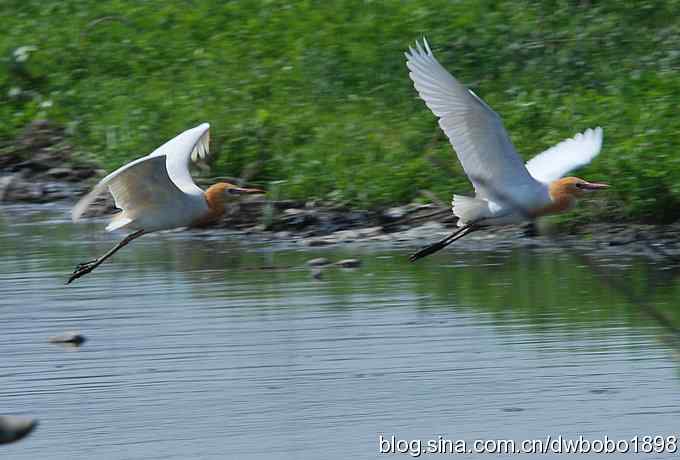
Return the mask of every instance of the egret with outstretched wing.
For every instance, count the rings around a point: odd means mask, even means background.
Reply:
[[[533,158],[525,165],[513,146],[498,114],[473,92],[462,85],[436,60],[425,39],[405,54],[410,77],[421,98],[439,119],[439,125],[449,139],[475,191],[475,197],[453,195],[452,211],[458,218],[458,230],[444,239],[421,250],[411,256],[410,260],[414,261],[440,250],[463,236],[486,226],[520,223],[543,215],[562,212],[572,207],[577,197],[584,192],[606,188],[607,184],[591,183],[576,177],[561,178],[571,170],[589,163],[600,151],[602,143],[602,128],[590,129],[558,144]]]
[[[217,220],[225,214],[225,203],[236,195],[248,193],[263,193],[263,190],[242,188],[226,182],[217,183],[209,187],[205,192],[193,182],[189,169],[190,162],[205,158],[209,151],[209,123],[204,123],[182,133],[159,147],[150,154],[126,164],[105,177],[84,197],[72,209],[72,219],[76,223],[90,204],[102,193],[108,189],[121,212],[115,215],[105,230],[128,229],[133,231],[107,253],[97,259],[77,265],[67,284],[90,272],[128,243],[146,233],[174,228],[201,226]]]

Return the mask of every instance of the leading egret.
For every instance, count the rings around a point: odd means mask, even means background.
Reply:
[[[458,230],[440,241],[422,249],[409,258],[413,261],[438,251],[464,236],[486,226],[520,223],[543,215],[563,212],[574,206],[577,197],[585,192],[607,188],[606,184],[588,182],[576,177],[561,178],[571,170],[589,163],[600,151],[602,143],[602,130],[599,126],[561,142],[538,155],[525,164],[515,150],[504,128],[501,118],[478,96],[459,82],[436,60],[425,39],[422,45],[418,42],[405,53],[409,75],[420,96],[439,119],[439,125],[449,139],[465,172],[475,189],[475,198],[453,195],[452,211],[458,218]]]
[[[204,123],[182,133],[159,147],[150,154],[128,163],[105,177],[84,197],[72,209],[72,219],[76,223],[90,204],[108,188],[114,199],[116,207],[123,210],[114,216],[105,230],[128,229],[134,230],[108,252],[97,259],[77,265],[67,284],[92,271],[121,248],[146,233],[174,228],[203,226],[215,221],[224,215],[226,203],[241,194],[265,193],[258,189],[242,188],[226,182],[217,183],[209,187],[205,192],[193,182],[189,169],[189,163],[205,157],[209,150],[209,123]]]

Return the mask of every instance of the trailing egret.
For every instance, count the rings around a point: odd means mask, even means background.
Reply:
[[[217,220],[224,215],[226,203],[241,194],[265,193],[258,189],[241,188],[226,182],[220,182],[209,187],[205,192],[193,182],[189,169],[189,163],[205,157],[209,150],[209,123],[204,123],[182,133],[159,147],[150,154],[128,163],[105,177],[84,197],[72,209],[72,220],[77,223],[87,207],[103,192],[108,188],[114,199],[116,207],[123,211],[114,215],[106,230],[129,229],[133,231],[108,252],[97,259],[77,265],[67,284],[92,271],[121,248],[146,233],[180,227],[194,227],[206,225]]]
[[[561,178],[571,170],[589,163],[600,151],[602,143],[602,128],[590,129],[558,144],[536,156],[525,164],[515,150],[504,128],[501,118],[484,101],[454,78],[435,58],[425,39],[422,45],[418,42],[405,53],[409,74],[419,95],[430,109],[439,119],[439,125],[449,139],[465,172],[475,189],[475,197],[453,195],[452,211],[458,218],[459,229],[442,240],[420,250],[409,258],[413,261],[438,251],[464,236],[486,226],[520,223],[543,215],[563,212],[574,206],[577,197],[585,192],[607,188],[606,184],[588,182],[576,177]]]

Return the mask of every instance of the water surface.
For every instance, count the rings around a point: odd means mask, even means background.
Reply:
[[[114,458],[119,459],[346,459],[378,457],[378,434],[407,439],[531,439],[551,436],[628,439],[636,435],[671,435],[680,431],[680,378],[677,349],[665,328],[645,316],[629,297],[603,280],[600,272],[564,250],[462,253],[452,250],[415,264],[405,262],[407,251],[345,247],[314,250],[294,246],[272,250],[265,244],[240,244],[235,235],[205,232],[156,234],[137,240],[96,271],[67,287],[63,284],[74,264],[106,251],[119,235],[104,234],[101,223],[71,225],[63,208],[0,208],[0,312],[2,316],[0,387],[1,413],[30,414],[42,421],[36,432],[24,441],[0,447],[12,459]],[[676,274],[642,260],[595,260],[598,267],[677,321],[678,285]],[[330,258],[359,257],[365,263],[359,270],[328,270],[318,282],[304,266],[308,259],[321,256]],[[76,351],[47,343],[48,336],[79,329],[89,340]],[[648,458],[672,458],[670,453]]]

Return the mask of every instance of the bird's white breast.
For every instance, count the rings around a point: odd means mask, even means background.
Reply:
[[[133,217],[133,221],[129,226],[130,228],[143,229],[147,232],[157,231],[189,226],[194,222],[204,216],[210,211],[202,191],[200,194],[186,194],[180,199],[173,202],[171,206],[165,205],[161,207],[157,207],[151,204],[142,209],[136,209]]]

